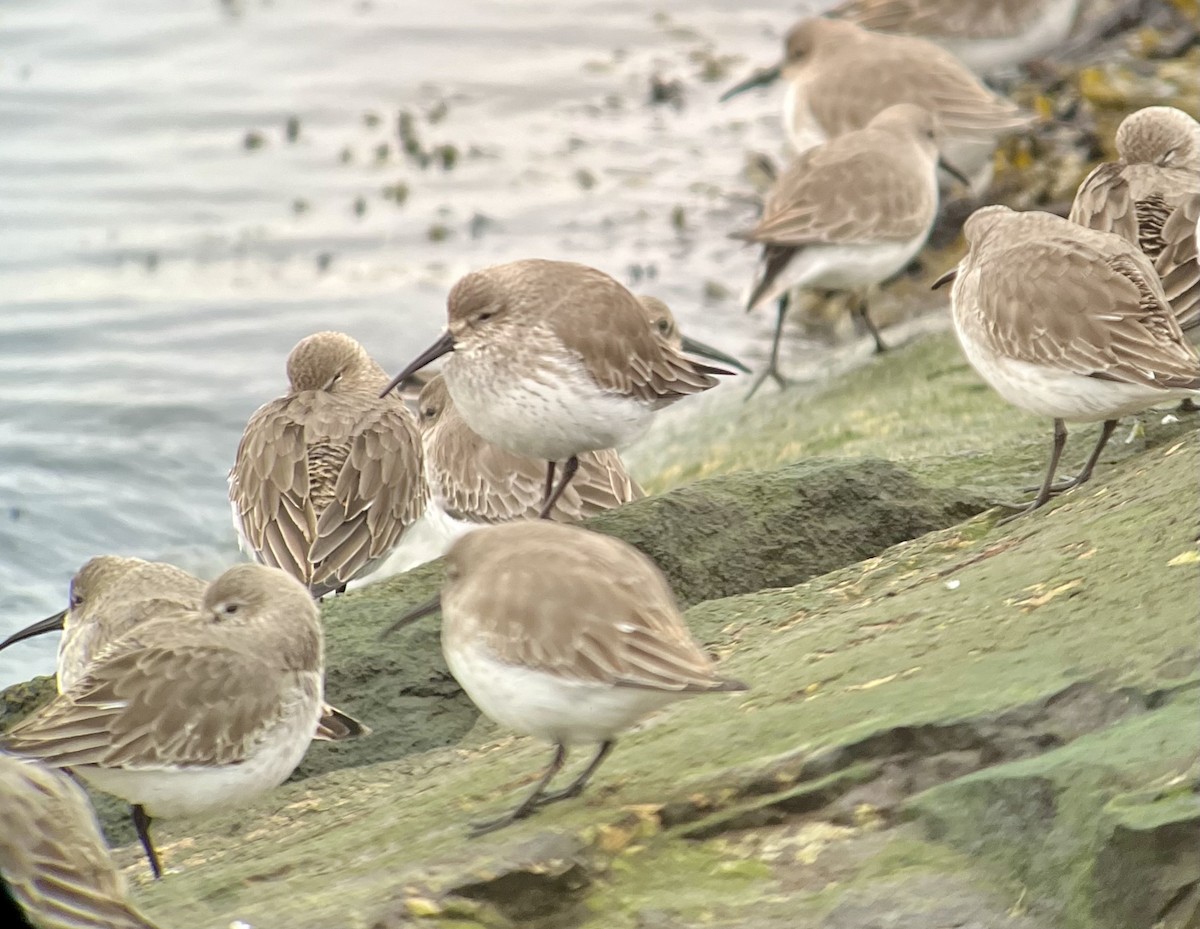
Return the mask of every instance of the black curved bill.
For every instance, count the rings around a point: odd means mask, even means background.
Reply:
[[[956,266],[950,269],[933,282],[931,286],[931,290],[937,290],[946,285],[952,282],[956,279],[959,268]]]
[[[386,636],[420,619],[438,612],[441,610],[440,594],[431,600],[414,608],[402,616],[394,623],[381,633],[381,638]]]
[[[938,167],[968,187],[971,187],[971,181],[964,173],[940,156],[937,162]]]
[[[750,369],[734,357],[705,344],[684,336],[682,340],[681,348],[686,353],[707,358],[711,360],[731,366],[745,373],[751,373]]]
[[[455,344],[453,337],[447,330],[437,341],[422,353],[388,384],[379,396],[384,397],[413,374],[438,358],[454,350]]]
[[[756,87],[769,85],[779,79],[781,75],[781,65],[777,65],[756,71],[746,79],[732,87],[720,96],[719,101],[724,102],[733,97]]]
[[[17,643],[49,632],[60,631],[64,628],[65,619],[68,611],[64,610],[58,613],[37,622],[13,634],[0,643],[0,650]]]

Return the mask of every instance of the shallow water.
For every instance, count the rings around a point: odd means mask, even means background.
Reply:
[[[61,608],[70,575],[91,555],[116,552],[169,561],[209,577],[238,556],[225,495],[225,476],[247,417],[284,387],[283,359],[298,338],[325,327],[350,331],[392,370],[423,348],[443,323],[445,291],[462,272],[489,263],[534,255],[585,261],[671,303],[688,332],[754,360],[771,323],[766,314],[746,320],[736,304],[754,257],[725,235],[751,218],[750,187],[740,176],[746,149],[782,152],[775,98],[761,95],[731,107],[716,104],[721,88],[773,52],[797,5],[678,0],[651,5],[595,0],[448,0],[432,5],[403,0],[288,0],[173,4],[146,0],[7,0],[0,15],[0,405],[0,636]],[[54,636],[0,652],[0,684],[53,670]],[[396,123],[399,110],[412,111],[422,147],[455,146],[455,166],[420,168],[398,150]],[[683,107],[648,104],[650,76],[656,73],[684,82]],[[726,78],[702,81],[703,57],[739,54]],[[383,197],[385,186],[407,184],[404,204]]]

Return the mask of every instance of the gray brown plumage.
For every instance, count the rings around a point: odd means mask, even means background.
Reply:
[[[97,556],[86,562],[74,576],[70,584],[67,609],[14,634],[0,644],[0,649],[33,636],[61,630],[55,679],[60,694],[72,689],[99,656],[110,657],[115,643],[138,645],[136,638],[126,636],[134,627],[165,616],[189,616],[200,608],[207,585],[202,580],[170,564],[117,556]],[[325,703],[315,738],[326,741],[340,741],[369,734],[370,728],[335,707]]]
[[[991,386],[1013,405],[1055,419],[1055,438],[1049,467],[1039,493],[1027,509],[1039,507],[1058,491],[1087,481],[1119,417],[1176,398],[1186,398],[1200,391],[1200,357],[1184,338],[1151,261],[1138,248],[1115,234],[1091,230],[1046,212],[1017,213],[1003,206],[988,206],[971,215],[964,228],[969,250],[956,269],[943,277],[940,283],[953,279],[952,310],[956,330],[968,360]],[[1056,487],[1052,481],[1067,437],[1066,421],[1104,421],[1099,441],[1078,477]]]
[[[1168,297],[1179,319],[1190,327],[1200,312],[1196,287],[1179,281],[1187,272],[1189,248],[1194,252],[1195,227],[1186,220],[1187,202],[1200,193],[1200,123],[1179,109],[1161,106],[1143,108],[1124,118],[1117,131],[1116,148],[1120,160],[1097,166],[1078,188],[1069,218],[1092,229],[1119,234],[1155,261],[1166,249],[1171,251],[1159,272],[1165,277],[1175,271]],[[1171,214],[1183,207],[1185,213],[1168,226]]]
[[[535,338],[543,327],[547,336],[576,358],[599,389],[658,407],[717,385],[712,369],[685,357],[677,348],[656,338],[636,297],[609,275],[582,264],[532,259],[495,266],[466,276],[455,285],[449,297],[449,330],[469,342],[486,312],[488,327],[497,333],[516,333],[527,326]]]
[[[1165,295],[1170,303],[1180,326],[1193,340],[1200,335],[1200,259],[1198,255],[1198,239],[1200,235],[1200,193],[1193,195],[1176,207],[1163,224],[1162,235],[1164,246],[1155,263],[1155,268],[1161,279]]]
[[[798,23],[787,34],[783,61],[726,91],[725,98],[781,77],[788,83],[783,112],[785,128],[797,152],[803,152],[826,141],[865,127],[876,114],[891,106],[902,103],[918,105],[936,117],[940,130],[940,151],[948,163],[972,179],[972,187],[981,191],[990,179],[993,144],[1000,135],[1026,127],[1031,120],[1016,105],[992,92],[955,55],[924,39],[873,33],[846,21],[811,17]]]
[[[296,767],[312,739],[321,714],[324,668],[324,642],[316,606],[302,585],[282,571],[253,563],[233,566],[206,587],[199,607],[143,621],[96,656],[72,687],[9,730],[0,742],[4,749],[58,767],[69,767],[94,786],[127,800],[133,808],[134,820],[156,877],[162,872],[147,830],[151,817],[192,815],[244,803],[284,781]]]
[[[1079,0],[842,0],[828,15],[850,21],[867,30],[924,38],[935,42],[960,58],[977,73],[984,74],[1009,68],[1052,51],[1069,36],[1078,11]]]
[[[656,410],[717,385],[716,375],[733,373],[695,361],[658,336],[637,299],[614,279],[596,269],[569,262],[530,259],[492,266],[466,275],[454,285],[447,300],[447,331],[388,384],[387,392],[436,359],[448,354],[442,373],[458,411],[472,431],[513,454],[547,462],[546,495],[541,515],[548,517],[576,471],[580,453],[626,446],[646,430]],[[555,484],[555,469],[562,461],[563,473]]]
[[[443,652],[456,679],[484,713],[502,724],[555,744],[554,759],[532,793],[512,812],[474,827],[476,835],[525,817],[547,803],[576,796],[615,744],[616,736],[645,715],[689,694],[744,691],[745,684],[719,676],[709,656],[692,638],[665,578],[651,560],[623,541],[576,527],[539,520],[508,523],[476,530],[458,539],[446,556],[446,583],[440,598]],[[563,790],[546,794],[546,787],[565,761],[568,745],[599,742],[599,749],[580,775]],[[393,630],[433,611],[433,603],[400,618]]]
[[[39,929],[155,929],[154,924],[134,907],[128,897],[124,880],[113,863],[85,793],[67,777],[36,762],[0,753],[0,877],[28,920]]]
[[[419,518],[426,502],[420,442],[414,417],[398,397],[379,397],[388,376],[355,340],[341,333],[322,332],[300,341],[288,358],[289,393],[259,409],[250,420],[241,441],[229,482],[235,522],[243,548],[264,564],[280,567],[307,585],[316,598],[344,588],[348,582],[371,571],[394,549],[405,529]]]

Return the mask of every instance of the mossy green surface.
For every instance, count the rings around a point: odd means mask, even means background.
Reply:
[[[736,826],[702,839],[685,838],[688,824],[741,806],[776,809],[763,830],[826,830],[814,863],[875,828],[886,834],[909,794],[945,783],[939,816],[967,834],[980,826],[974,807],[955,801],[951,785],[1005,762],[1032,759],[1117,725],[1172,728],[1176,703],[1162,695],[1190,677],[1198,647],[1194,511],[1200,455],[1192,434],[1104,468],[1093,484],[1034,516],[997,528],[990,513],[797,586],[702,603],[687,612],[692,627],[723,657],[723,669],[752,683],[748,694],[697,698],[680,703],[624,739],[587,794],[486,839],[466,840],[465,822],[513,803],[548,758],[546,746],[513,738],[330,773],[282,788],[250,812],[158,826],[163,853],[175,873],[154,887],[143,881],[134,849],[123,850],[145,907],[166,925],[222,926],[239,917],[258,927],[410,925],[447,915],[450,924],[515,925],[500,910],[460,896],[455,888],[487,886],[518,868],[529,872],[529,843],[568,840],[589,882],[543,925],[644,925],[647,911],[668,925],[753,925],[736,901],[765,898],[764,926],[790,913],[812,912],[813,925],[833,925],[877,899],[898,912],[916,905],[913,889],[953,881],[957,908],[1012,906],[1014,873],[985,854],[954,859],[956,874],[947,874],[934,851],[916,853],[913,867],[871,856],[845,872],[846,898],[834,887],[790,883],[736,842],[757,828]],[[1036,909],[1081,892],[1077,867],[1091,852],[1061,856],[1036,833],[1020,829],[1038,795],[1016,790],[990,813],[1022,837],[1025,857],[1044,861],[1044,880],[1020,906],[1036,923]],[[1135,792],[1174,764],[1175,753],[1116,777],[1110,751],[1076,752],[1090,791]],[[648,871],[658,862],[671,873],[699,871],[729,889],[730,906],[709,905],[706,877],[685,895],[668,894]],[[865,763],[880,766],[875,778],[850,777],[815,806],[794,803],[798,787]],[[1085,805],[1060,827],[1085,846],[1096,830]],[[405,651],[416,632],[399,634],[382,646]],[[717,854],[725,841],[742,851]]]

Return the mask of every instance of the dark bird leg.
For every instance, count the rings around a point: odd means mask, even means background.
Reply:
[[[615,740],[607,740],[602,742],[596,754],[579,776],[568,786],[560,790],[544,794],[538,801],[538,807],[555,802],[576,797],[581,794],[585,786],[598,768],[615,746]]]
[[[1118,423],[1118,420],[1106,420],[1103,425],[1101,433],[1093,450],[1083,468],[1076,477],[1054,483],[1050,489],[1052,495],[1059,494],[1082,484],[1088,481],[1101,455]],[[1030,490],[1037,490],[1037,487],[1031,487]]]
[[[578,456],[572,455],[564,464],[562,476],[553,492],[549,497],[538,518],[549,519],[554,507],[564,492],[577,471],[579,466]],[[547,475],[552,477],[554,464],[552,461]]]
[[[1064,489],[1084,484],[1091,478],[1093,471],[1101,455],[1118,423],[1116,419],[1104,421],[1100,435],[1094,448],[1086,462],[1082,471],[1071,481],[1066,482],[1068,486]]]
[[[161,879],[162,870],[159,858],[149,834],[149,828],[152,820],[141,805],[131,805],[132,820],[138,837],[142,845],[152,870],[152,875],[155,880]]]
[[[852,316],[861,321],[872,337],[875,344],[875,354],[881,354],[887,350],[887,345],[883,342],[879,330],[871,319],[868,312],[868,303],[866,295],[861,293],[856,295],[857,298],[851,308]]]
[[[561,743],[556,743],[554,754],[550,764],[532,792],[512,811],[495,819],[470,824],[470,836],[476,837],[496,830],[528,816],[535,810],[543,793],[551,780],[561,769],[566,759],[566,747]]]
[[[543,507],[545,508],[549,502],[554,488],[554,481],[556,466],[556,462],[552,461],[547,461],[547,472],[543,498]]]
[[[1032,502],[1027,505],[1019,507],[1009,507],[1019,511],[1001,520],[998,524],[1006,523],[1041,507],[1050,499],[1053,494],[1052,488],[1060,459],[1067,440],[1067,431],[1064,420],[1055,417],[1054,422],[1053,443],[1049,466],[1039,492]]]
[[[755,380],[745,399],[749,401],[767,377],[771,377],[783,390],[789,386],[789,381],[781,374],[778,367],[779,351],[784,321],[790,302],[790,294],[785,291],[779,298],[777,308],[777,318],[768,366]]]

